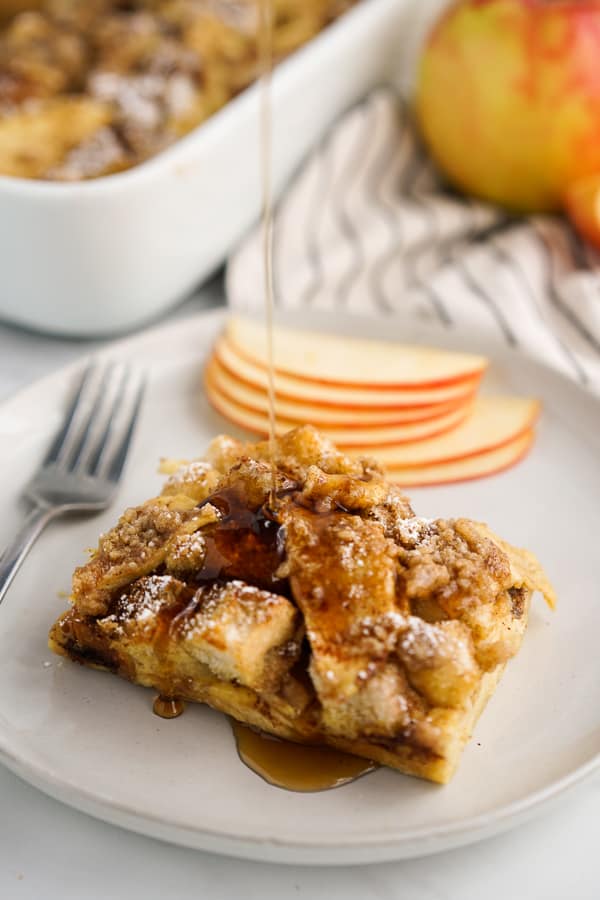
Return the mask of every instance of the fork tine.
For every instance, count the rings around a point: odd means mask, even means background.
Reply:
[[[62,425],[55,437],[43,461],[43,465],[49,465],[57,462],[63,448],[67,443],[75,421],[77,411],[82,398],[96,368],[97,364],[92,361],[86,366],[70,406],[66,414]]]
[[[106,420],[106,423],[103,431],[88,459],[86,467],[87,472],[91,475],[96,475],[106,454],[115,425],[115,421],[122,406],[126,392],[127,384],[131,376],[131,371],[129,366],[124,366],[123,370],[115,396]]]
[[[90,406],[85,419],[81,424],[75,439],[74,445],[70,450],[65,461],[66,470],[72,471],[78,467],[88,450],[93,437],[94,425],[98,422],[105,399],[107,384],[115,369],[115,363],[108,363],[101,374],[99,383],[95,386],[94,395],[90,399]]]
[[[140,382],[135,392],[133,401],[127,421],[124,426],[124,432],[120,441],[115,449],[107,471],[106,476],[110,481],[116,484],[120,479],[122,473],[139,416],[140,411],[146,386],[146,378],[140,375]],[[101,455],[98,466],[102,466],[103,459],[101,458],[108,456],[108,451]]]

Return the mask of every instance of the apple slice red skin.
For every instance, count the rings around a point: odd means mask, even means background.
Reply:
[[[339,396],[335,401],[312,397],[310,403],[323,408],[355,410],[376,409],[383,411],[411,408],[417,409],[430,408],[451,400],[460,401],[475,394],[480,385],[481,374],[453,385],[444,386],[446,390],[452,389],[450,397],[442,395],[442,399],[428,400],[423,401],[412,399],[420,390],[396,390],[396,399],[392,402],[380,402],[375,399],[359,403],[352,399],[353,390],[358,390],[349,386],[325,385],[316,382],[312,383],[319,387],[327,387],[339,391]],[[263,385],[252,381],[233,369],[226,356],[227,351],[235,356],[237,351],[231,349],[221,337],[216,343],[213,351],[221,366],[233,377],[241,381],[250,387],[261,389]],[[285,400],[298,401],[298,396],[290,393],[278,384],[276,393]],[[311,383],[285,375],[285,377],[305,388]],[[404,393],[412,398],[407,401],[398,402],[398,396]],[[380,395],[385,395],[386,391],[377,391]],[[347,399],[341,399],[342,394],[347,395]],[[368,394],[369,390],[365,389],[363,393]],[[255,368],[254,363],[247,363]],[[263,375],[264,370],[258,368]],[[455,393],[456,387],[460,390]]]
[[[535,434],[534,429],[530,427],[516,436],[510,441],[477,454],[443,463],[436,463],[415,467],[406,466],[401,470],[387,469],[387,474],[390,481],[408,489],[444,486],[468,482],[496,475],[506,471],[515,466],[525,458],[533,445]],[[515,450],[514,456],[509,456],[500,464],[490,469],[485,466],[485,458],[498,453],[498,451],[506,450],[514,444]],[[446,478],[439,470],[455,468],[457,462],[472,463],[472,468],[462,475],[450,475]],[[219,414],[223,415],[216,399],[208,393],[209,401]],[[412,468],[410,480],[400,475],[400,471],[405,471]],[[376,448],[370,448],[370,455],[377,457]],[[436,476],[428,477],[432,469],[437,470]],[[224,416],[230,421],[230,416]]]
[[[439,458],[432,458],[422,461],[413,462],[405,461],[400,468],[413,469],[425,468],[435,465],[457,462],[499,449],[517,439],[534,426],[539,417],[541,410],[541,404],[537,401],[531,401],[531,409],[529,417],[520,428],[510,434],[504,439],[478,447],[466,452]],[[358,445],[353,448],[355,452],[367,455],[369,451],[367,447]],[[386,463],[384,459],[381,464],[389,470],[394,470],[394,463]],[[417,446],[431,440],[428,438],[412,442]],[[381,446],[382,451],[387,449]],[[455,427],[460,427],[464,422]],[[450,429],[446,434],[455,429]],[[430,439],[435,441],[435,436]],[[436,437],[443,437],[443,434]]]
[[[310,376],[283,366],[274,364],[274,372],[301,381],[334,387],[345,387],[364,390],[376,390],[381,392],[409,390],[413,391],[428,390],[456,385],[475,378],[480,379],[487,368],[487,360],[481,356],[481,361],[473,368],[459,374],[444,378],[436,378],[420,382],[364,382],[342,381],[332,378]],[[254,355],[251,351],[232,335],[226,326],[225,339],[234,352],[251,364],[264,370],[267,368],[265,361]]]
[[[465,462],[469,459],[487,455],[517,441],[521,436],[531,430],[539,414],[540,406],[538,401],[526,399],[499,397],[479,400],[479,409],[475,409],[472,423],[478,430],[486,425],[486,415],[496,421],[498,415],[508,416],[508,424],[515,411],[514,402],[518,401],[522,407],[515,412],[522,414],[515,430],[501,431],[488,443],[473,443],[473,434],[466,437],[467,447],[471,442],[471,449],[440,456],[427,456],[427,452],[439,442],[442,446],[449,436],[452,441],[452,432],[460,431],[461,423],[454,423],[437,435],[411,437],[403,441],[396,438],[393,442],[366,442],[358,444],[338,442],[340,448],[356,454],[375,456],[388,471],[428,470],[433,467]],[[214,408],[229,421],[245,430],[255,434],[266,435],[268,430],[267,416],[261,413],[259,424],[249,419],[237,405],[223,397],[214,387],[209,376],[206,381],[207,396]],[[286,430],[296,424],[279,420],[279,424]],[[396,449],[403,450],[401,462],[393,456]],[[414,447],[415,455],[412,459],[405,451]],[[468,429],[470,423],[467,416],[463,421]],[[503,406],[507,400],[514,405]],[[493,401],[501,405],[494,409]],[[424,455],[424,446],[429,445]],[[416,481],[414,474],[410,480]]]
[[[447,433],[460,425],[468,416],[471,410],[472,404],[468,403],[462,410],[457,409],[457,419],[447,422],[428,433],[416,437],[396,438],[371,444],[366,439],[368,435],[369,427],[356,428],[357,441],[335,441],[340,450],[357,452],[360,450],[366,456],[371,455],[379,449],[417,443],[422,440],[433,439]],[[205,390],[208,401],[218,413],[237,427],[266,438],[269,433],[267,417],[262,412],[254,415],[264,416],[264,426],[258,428],[250,424],[244,418],[244,408],[239,406],[235,401],[221,395],[221,391],[215,385],[209,372],[205,370]],[[283,426],[286,431],[298,426],[297,422],[290,421],[277,417],[278,424]],[[226,405],[238,407],[240,415],[234,415]],[[326,435],[331,438],[331,434]]]
[[[341,430],[351,427],[389,427],[415,424],[438,419],[462,407],[468,407],[474,400],[477,391],[473,391],[455,400],[423,406],[394,408],[390,410],[385,409],[378,411],[387,417],[381,420],[371,419],[367,422],[360,422],[361,414],[367,411],[372,413],[378,410],[365,407],[349,408],[325,407],[318,403],[311,404],[293,400],[285,401],[291,406],[297,407],[297,411],[283,415],[282,419],[289,422],[291,427],[311,421],[316,427],[325,428],[329,431]],[[205,368],[205,379],[209,378],[216,389],[227,399],[251,413],[266,414],[267,390],[251,387],[224,368],[214,353],[209,359]],[[231,380],[237,380],[239,384],[257,395],[254,403],[243,401],[218,378],[222,375]],[[347,414],[346,420],[334,422],[323,421],[315,422],[310,414],[315,408],[320,411],[329,409],[337,413],[342,412]],[[395,411],[398,418],[392,417]]]
[[[430,479],[427,478],[428,467],[424,467],[417,472],[423,476],[421,480],[405,480],[391,469],[386,472],[390,481],[408,490],[454,485],[482,479],[488,477],[492,477],[507,471],[523,461],[528,455],[533,446],[535,439],[535,430],[531,428],[516,438],[510,445],[515,444],[515,455],[492,470],[483,470],[476,471],[472,474],[444,478],[437,475]],[[504,448],[496,448],[475,458],[469,457],[463,461],[467,462],[474,459],[482,461],[480,457],[496,453],[500,449],[508,448],[509,445],[504,445]]]

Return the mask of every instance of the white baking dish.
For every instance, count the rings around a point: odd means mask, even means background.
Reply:
[[[258,113],[259,93],[255,85],[186,137],[156,157],[129,171],[89,182],[64,184],[0,177],[0,317],[42,330],[72,335],[102,334],[125,330],[148,320],[182,297],[219,265],[258,214],[260,205]],[[401,54],[402,22],[410,0],[364,0],[279,67],[273,82],[274,186],[279,190],[305,154],[337,115],[374,85],[385,80],[391,63]]]

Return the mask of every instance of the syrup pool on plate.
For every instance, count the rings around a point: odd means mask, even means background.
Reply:
[[[279,739],[253,730],[237,722],[231,721],[240,760],[271,785],[297,792],[314,792],[335,788],[353,781],[377,768],[377,764],[328,747],[303,745]]]

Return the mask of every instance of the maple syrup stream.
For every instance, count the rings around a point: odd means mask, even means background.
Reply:
[[[276,738],[254,730],[231,719],[232,728],[239,757],[244,764],[270,784],[292,791],[311,792],[331,789],[350,782],[375,769],[377,764],[325,746],[307,746]],[[275,425],[276,421],[273,340],[273,308],[274,304],[273,263],[272,152],[271,81],[273,66],[273,13],[271,0],[258,0],[258,48],[260,72],[260,161],[262,192],[263,263],[264,271],[268,377],[269,445],[272,478],[269,506],[272,513],[276,506]],[[154,713],[164,718],[175,718],[183,712],[184,703],[180,700],[159,696],[154,701]]]
[[[273,65],[273,17],[272,0],[258,0],[258,47],[261,76],[260,81],[260,149],[262,196],[263,258],[265,293],[266,333],[268,373],[269,444],[272,479],[271,485],[270,506],[273,511],[276,503],[275,428],[276,419],[275,404],[273,325],[274,288],[273,281],[273,219],[272,196],[272,133],[271,110],[271,85]]]

